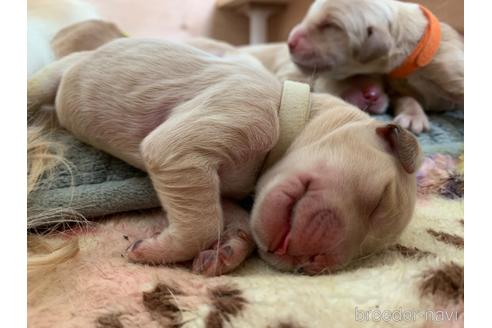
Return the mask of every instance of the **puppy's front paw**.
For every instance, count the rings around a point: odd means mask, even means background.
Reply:
[[[163,264],[171,262],[166,256],[159,251],[161,247],[155,236],[154,238],[150,238],[138,240],[134,241],[127,249],[127,256],[129,260],[136,263],[159,264]]]
[[[239,266],[244,261],[254,248],[254,243],[251,235],[244,230],[238,229],[238,230],[229,234],[226,234],[220,242],[215,242],[211,248],[201,252],[195,257],[192,268],[193,272],[209,276],[216,276],[224,274],[233,270]]]
[[[402,127],[408,129],[414,133],[419,134],[424,131],[428,131],[430,128],[430,124],[428,118],[426,114],[422,112],[412,113],[405,112],[400,114],[394,118],[394,122],[398,124]]]

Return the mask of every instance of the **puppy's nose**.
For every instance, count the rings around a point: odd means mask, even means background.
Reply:
[[[365,99],[371,102],[374,102],[378,100],[380,96],[378,91],[372,88],[371,89],[365,90],[363,93]]]
[[[305,41],[306,33],[304,29],[301,25],[297,25],[299,26],[294,27],[289,36],[287,42],[290,52],[293,53],[299,51],[303,50],[301,49],[306,45],[300,44],[302,43],[306,43]]]
[[[289,49],[291,52],[295,51],[296,48],[299,42],[299,38],[292,38],[288,40],[288,45]]]

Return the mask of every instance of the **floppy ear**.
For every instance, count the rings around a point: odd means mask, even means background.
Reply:
[[[411,174],[417,171],[421,164],[422,160],[422,153],[418,142],[416,138],[412,133],[396,124],[391,123],[382,127],[376,128],[376,133],[386,141],[394,155],[398,158],[403,167],[407,173]]]
[[[359,62],[366,63],[376,59],[383,56],[388,53],[391,47],[392,38],[388,31],[377,27],[369,26],[367,30],[366,38],[358,51],[356,56]]]

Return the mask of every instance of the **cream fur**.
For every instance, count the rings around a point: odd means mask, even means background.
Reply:
[[[69,25],[58,32],[51,41],[51,47],[53,50],[56,59],[58,59],[68,55],[74,52],[93,50],[106,43],[118,38],[124,37],[126,36],[115,24],[101,20],[95,19],[85,20],[81,22]]]

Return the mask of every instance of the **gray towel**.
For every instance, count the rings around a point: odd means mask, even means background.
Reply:
[[[69,146],[66,155],[67,160],[72,163],[71,170],[61,164],[56,170],[52,179],[43,178],[37,190],[31,193],[28,199],[28,213],[31,218],[47,210],[52,210],[58,208],[70,208],[89,218],[126,211],[153,208],[161,206],[154,191],[150,180],[145,173],[111,156],[80,142],[65,132],[60,131],[55,138],[62,141]],[[463,152],[463,112],[451,112],[429,116],[432,126],[431,132],[422,134],[419,139],[426,154],[437,153],[445,153],[453,155],[457,155]],[[375,118],[387,121],[392,118],[388,115],[383,115]]]

